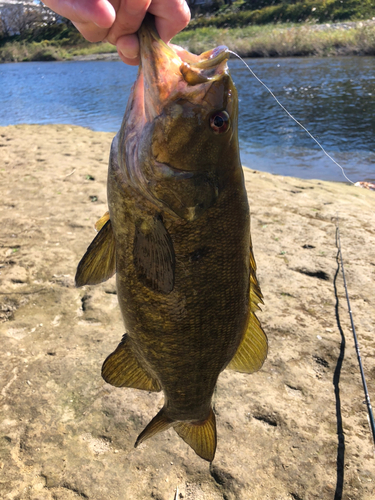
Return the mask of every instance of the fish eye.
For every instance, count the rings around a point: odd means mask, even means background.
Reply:
[[[214,132],[214,133],[219,134],[224,133],[229,127],[230,119],[229,114],[225,111],[216,111],[211,115],[210,120],[210,126]]]

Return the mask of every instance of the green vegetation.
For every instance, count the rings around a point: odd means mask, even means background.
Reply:
[[[375,0],[238,0],[229,6],[222,0],[216,0],[211,12],[197,13],[186,30],[175,37],[174,42],[197,54],[217,45],[224,44],[241,56],[256,57],[299,56],[315,55],[324,56],[343,54],[375,55],[375,22],[362,20],[375,18]],[[36,20],[31,28],[20,30],[18,35],[11,36],[0,29],[0,62],[67,60],[81,56],[116,52],[116,48],[107,43],[92,44],[86,41],[67,20],[60,19],[46,25]],[[339,22],[343,24],[327,26],[328,22]]]
[[[189,29],[195,29],[199,27],[213,26],[218,27],[242,27],[251,24],[260,24],[294,22],[292,23],[309,22],[314,23],[337,22],[349,20],[359,20],[368,19],[375,16],[375,0],[237,0],[231,6],[227,6],[223,3],[216,12],[195,17],[189,25]],[[220,0],[215,3],[220,5]]]
[[[97,54],[104,54],[117,52],[115,47],[109,43],[91,44],[88,42],[83,42],[80,44],[70,45],[66,43],[65,44],[52,40],[45,40],[41,42],[9,41],[0,46],[0,62],[15,62],[38,61],[53,61],[70,60],[77,56],[85,56]]]
[[[227,29],[211,27],[202,28],[191,31],[185,31],[176,36],[173,42],[195,53],[200,53],[211,47],[224,44],[243,57],[273,57],[306,56],[362,55],[375,55],[375,23],[360,23],[350,28],[333,28],[328,26],[280,24],[281,25],[250,26],[242,28],[231,28]]]
[[[0,62],[44,61],[63,60],[69,60],[76,56],[85,56],[89,55],[116,52],[116,48],[112,45],[108,43],[93,44],[85,40],[75,28],[69,23],[60,23],[55,25],[43,27],[33,30],[28,30],[21,34],[17,35],[0,38]]]

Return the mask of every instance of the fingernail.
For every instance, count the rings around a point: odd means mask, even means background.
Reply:
[[[124,57],[130,59],[135,59],[139,56],[139,52],[130,51],[126,51],[122,50],[121,52]]]

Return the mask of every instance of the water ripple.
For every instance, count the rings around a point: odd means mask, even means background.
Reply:
[[[368,57],[349,57],[345,58],[314,58],[258,59],[248,61],[253,70],[269,86],[280,101],[322,144],[355,180],[375,180],[375,59]],[[117,131],[120,126],[130,90],[136,77],[137,69],[115,61],[91,61],[84,62],[0,64],[0,125],[24,123],[62,123],[86,126],[94,130]],[[326,158],[316,144],[280,108],[265,89],[253,78],[240,61],[230,60],[230,69],[238,90],[240,102],[239,133],[242,162],[249,167],[284,175],[343,181],[342,175],[338,168]]]

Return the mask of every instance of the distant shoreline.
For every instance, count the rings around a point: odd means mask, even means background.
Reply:
[[[104,53],[92,54],[86,55],[82,55],[74,56],[69,60],[74,61],[121,61],[121,60],[117,52],[108,52]]]
[[[209,26],[192,30],[184,30],[173,39],[173,43],[177,44],[194,53],[200,53],[218,45],[226,45],[242,57],[262,58],[267,57],[283,57],[308,56],[315,57],[375,55],[375,19],[364,21],[316,24],[305,23],[301,24],[283,24],[253,25],[240,28],[217,28]],[[0,49],[0,62],[58,61],[71,60],[120,60],[115,48],[108,43],[91,44],[87,42],[77,45],[61,45],[55,41],[29,42],[14,42],[5,43]]]

